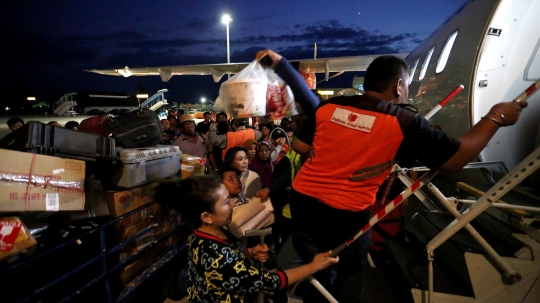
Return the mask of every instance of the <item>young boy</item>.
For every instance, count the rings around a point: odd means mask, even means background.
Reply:
[[[225,186],[229,192],[230,203],[234,203],[235,207],[242,205],[249,202],[249,199],[243,196],[241,192],[242,192],[242,184],[240,178],[241,173],[238,169],[231,167],[222,167],[218,171],[222,178],[222,182]]]

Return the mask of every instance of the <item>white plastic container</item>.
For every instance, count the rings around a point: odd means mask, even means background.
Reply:
[[[266,113],[266,97],[267,83],[258,80],[244,79],[234,80],[230,79],[222,84],[220,90],[220,97],[222,101],[229,110],[231,115],[235,118],[242,118],[256,116],[264,116]]]
[[[117,186],[127,188],[131,188],[172,176],[177,174],[180,168],[180,157],[181,152],[179,146],[161,145],[149,148],[125,149],[116,149],[119,160],[113,170],[110,181]]]

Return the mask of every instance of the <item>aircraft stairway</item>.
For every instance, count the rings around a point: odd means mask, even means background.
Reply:
[[[142,103],[140,105],[141,108],[149,108],[154,111],[165,104],[167,104],[167,101],[164,96],[164,93],[169,91],[166,89],[161,89],[149,98]]]
[[[433,287],[434,293],[433,302],[522,302],[530,291],[532,296],[533,285],[538,284],[540,280],[540,243],[511,224],[504,224],[497,216],[484,212],[470,223],[474,228],[509,266],[521,274],[522,280],[511,285],[503,282],[502,275],[475,239],[463,228],[435,250],[433,265]],[[404,291],[393,296],[405,298],[399,302],[427,302],[428,279],[428,259],[426,253],[426,245],[456,218],[450,213],[427,210],[418,199],[412,196],[406,210],[403,233],[400,237],[386,240],[386,251],[393,274],[400,278],[393,278],[408,285],[399,285]],[[469,192],[461,191],[462,196]]]
[[[166,100],[162,101],[158,101],[149,107],[150,110],[155,111],[161,107],[162,106],[168,104]]]
[[[78,105],[77,104],[73,99],[73,97],[78,94],[73,92],[72,93],[68,93],[64,95],[58,100],[54,103],[53,107],[54,109],[53,113],[57,116],[61,116],[65,114],[66,112],[70,111],[74,112],[74,107]]]

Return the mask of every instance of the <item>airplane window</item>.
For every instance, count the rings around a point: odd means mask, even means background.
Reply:
[[[432,47],[429,51],[426,57],[422,66],[422,68],[419,75],[419,80],[422,80],[425,76],[430,59],[434,51],[435,47]]]
[[[419,62],[419,59],[421,58],[417,58],[413,65],[413,66],[410,71],[409,78],[409,86],[410,84],[411,83],[415,73],[415,71]]]
[[[540,39],[539,39],[536,44],[534,51],[531,56],[525,69],[525,80],[528,81],[535,81],[539,79],[540,79]]]
[[[455,32],[451,34],[447,40],[439,57],[435,72],[439,73],[443,71],[447,63],[453,45],[457,36],[458,32],[459,31],[455,31]]]

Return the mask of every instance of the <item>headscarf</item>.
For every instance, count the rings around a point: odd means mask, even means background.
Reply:
[[[263,141],[259,141],[257,144],[256,154],[254,158],[248,167],[251,170],[256,172],[260,176],[262,188],[266,187],[272,183],[273,179],[272,175],[274,163],[272,163],[270,155],[268,160],[264,161],[261,161],[258,156],[259,149],[262,145],[266,145],[271,153],[270,143]]]
[[[257,143],[258,142],[254,139],[251,139],[251,138],[244,141],[243,146],[248,152],[250,150],[252,145]],[[247,153],[249,161],[249,163],[251,163],[253,159],[249,159],[249,153]],[[256,155],[253,157],[256,158]]]

